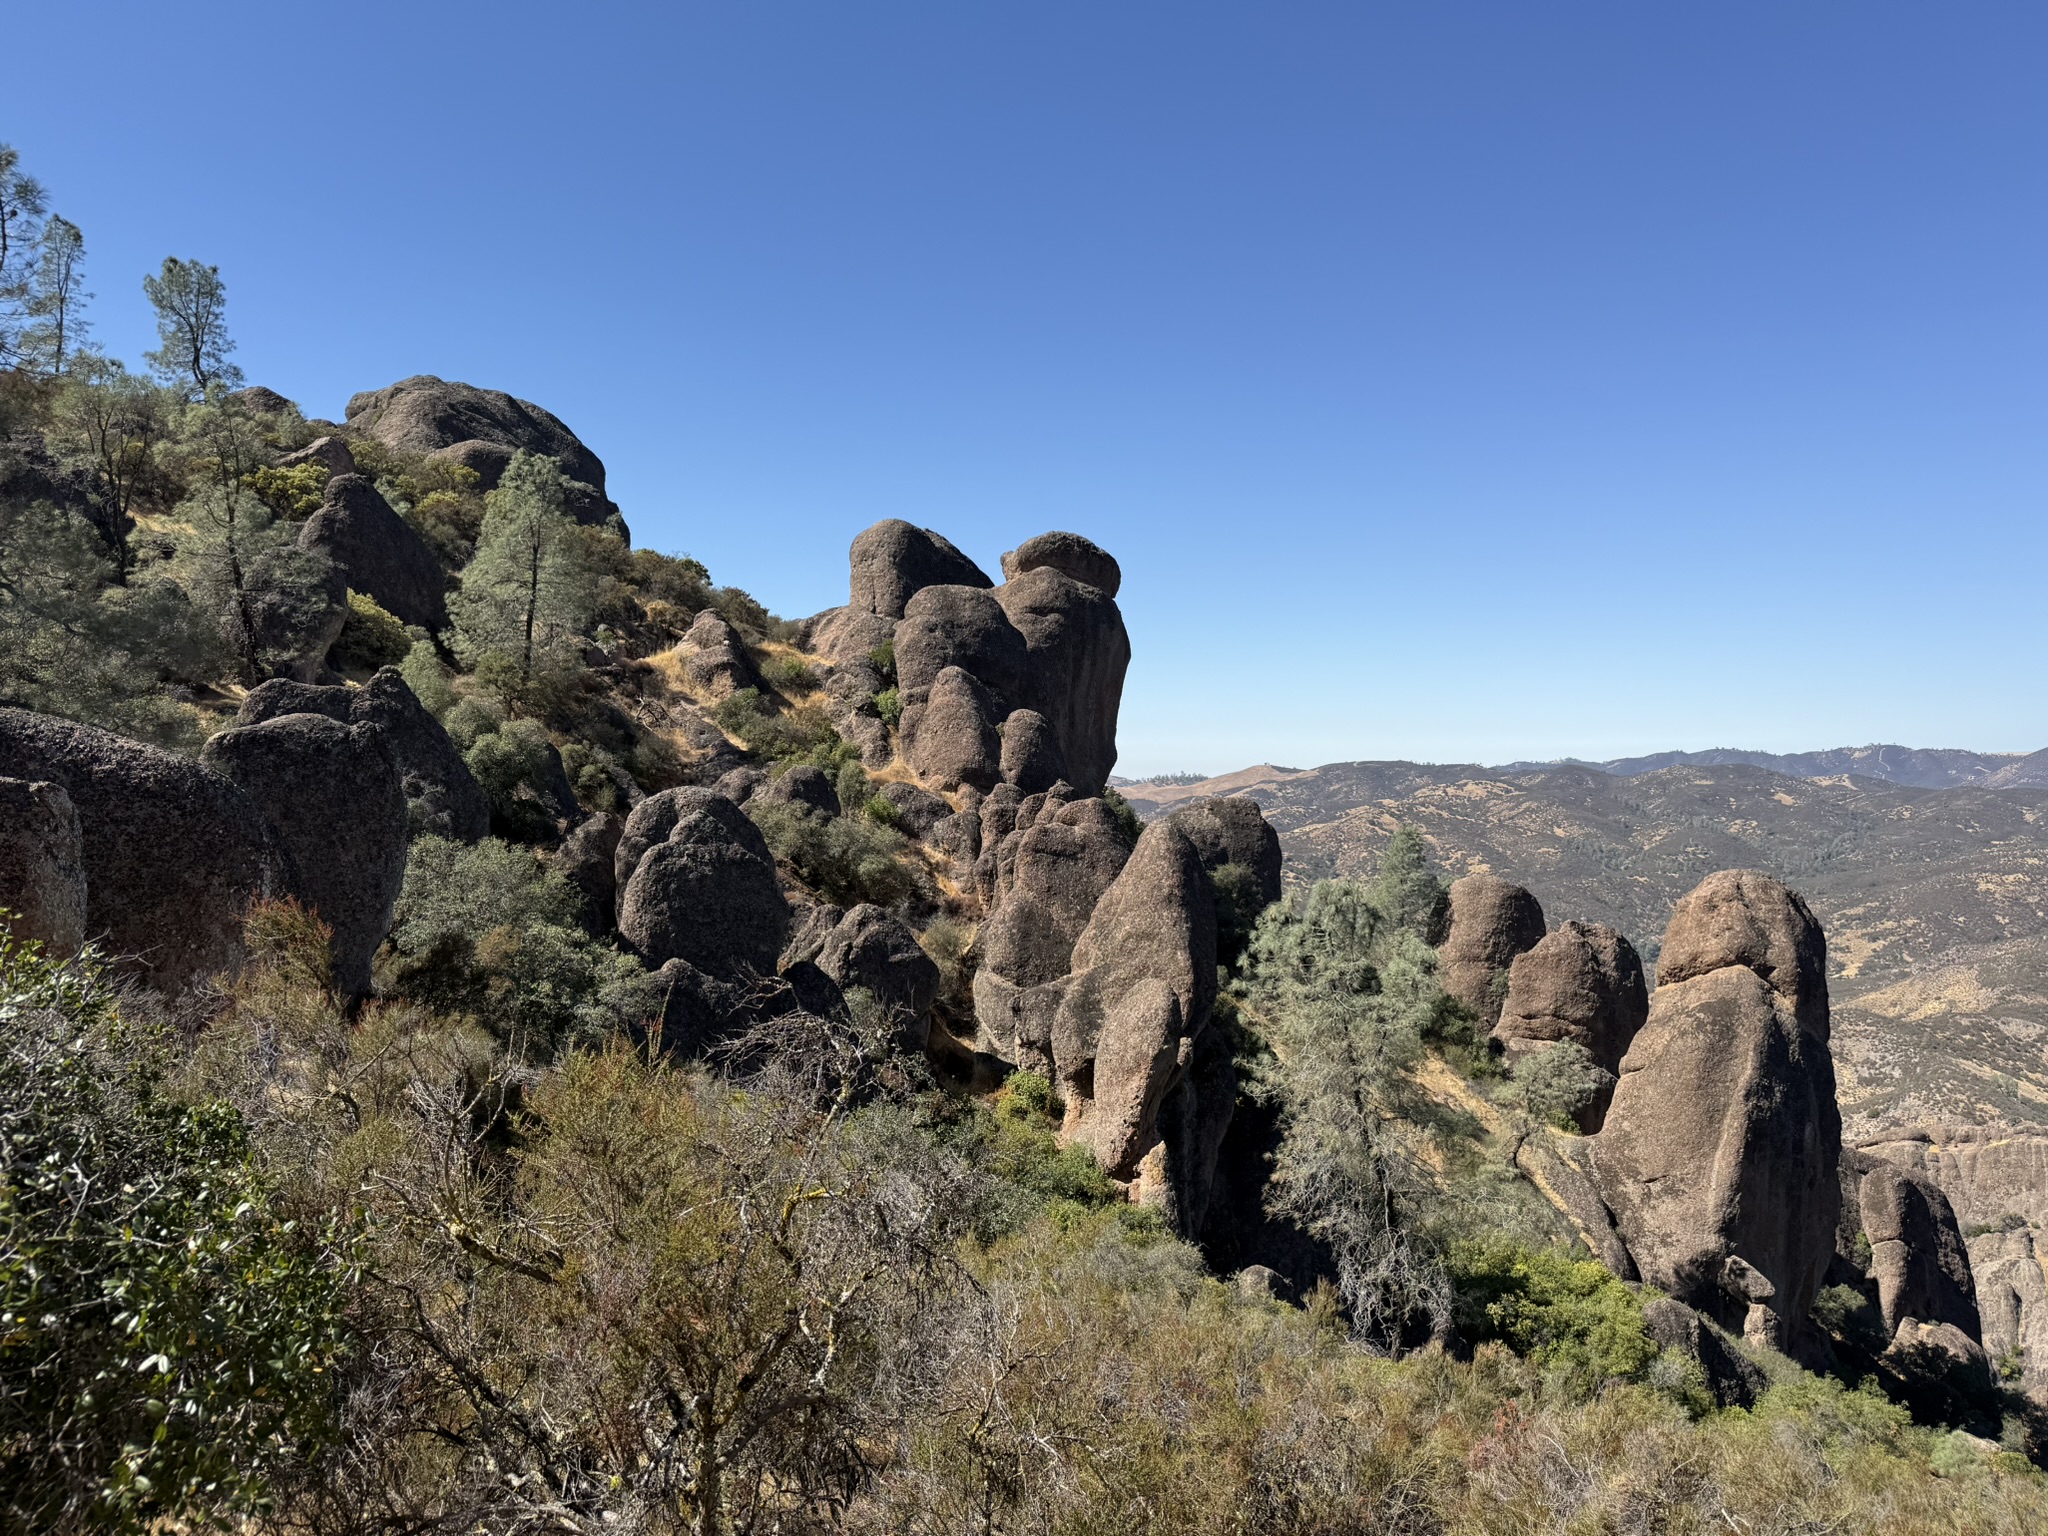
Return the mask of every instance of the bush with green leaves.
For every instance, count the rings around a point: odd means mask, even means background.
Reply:
[[[1641,1379],[1659,1350],[1645,1329],[1640,1298],[1599,1262],[1554,1248],[1538,1249],[1496,1237],[1451,1244],[1447,1264],[1454,1292],[1453,1314],[1461,1336],[1471,1343],[1497,1338],[1544,1370],[1569,1397],[1584,1401],[1610,1379]]]
[[[391,934],[384,974],[390,988],[439,1011],[477,1021],[525,1055],[546,1061],[565,1043],[600,1041],[616,1031],[635,1027],[658,1009],[644,970],[634,959],[590,938],[579,925],[580,895],[527,848],[490,838],[471,846],[428,835],[413,842]]]
[[[902,704],[900,690],[892,684],[873,695],[872,702],[876,712],[890,730],[896,730],[901,726]]]
[[[142,1020],[125,1018],[92,955],[62,965],[0,933],[0,1433],[0,1526],[10,1530],[160,1530],[188,1515],[212,1520],[262,1508],[274,1479],[298,1467],[333,1435],[351,1274],[339,1227],[316,1234],[277,1217],[239,1116],[223,1103],[183,1101],[171,1088],[175,1040]]]
[[[715,706],[711,714],[722,729],[745,744],[749,750],[777,762],[808,763],[835,775],[843,764],[859,761],[859,750],[841,738],[823,709],[810,704],[778,709],[757,689],[741,689]]]
[[[924,883],[904,860],[910,844],[903,835],[862,815],[828,817],[801,805],[767,801],[756,795],[745,807],[778,859],[788,864],[804,884],[838,905],[848,906],[867,901],[884,907],[900,904],[922,891]]]
[[[1576,1041],[1562,1040],[1522,1057],[1512,1069],[1511,1079],[1499,1096],[1522,1110],[1536,1123],[1563,1130],[1576,1129],[1576,1116],[1596,1099],[1603,1088],[1613,1083],[1613,1076],[1595,1062],[1587,1049]]]
[[[415,642],[403,623],[367,595],[350,590],[347,594],[348,616],[329,654],[330,663],[343,671],[372,672],[386,665],[396,665],[407,661]]]
[[[544,839],[555,831],[555,809],[551,792],[555,773],[554,750],[544,728],[537,721],[520,719],[506,721],[495,729],[476,736],[464,755],[464,761],[489,800],[493,823],[509,835],[528,840]]]

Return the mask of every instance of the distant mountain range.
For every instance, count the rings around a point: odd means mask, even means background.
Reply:
[[[1264,765],[1194,783],[1122,785],[1121,793],[1147,819],[1209,794],[1249,794],[1281,834],[1290,887],[1325,877],[1370,875],[1391,832],[1404,821],[1420,827],[1447,876],[1485,869],[1533,890],[1553,925],[1567,917],[1608,922],[1632,937],[1651,964],[1674,901],[1713,869],[1754,866],[1775,873],[1806,895],[1827,931],[1840,1099],[1854,1136],[1920,1124],[2048,1125],[2048,752],[2022,757],[1885,747],[1786,756],[1742,752],[1671,754],[1599,764],[1482,766],[1360,761],[1301,771]]]

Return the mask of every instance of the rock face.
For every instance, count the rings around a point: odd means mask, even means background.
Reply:
[[[991,788],[1000,780],[1002,743],[994,723],[998,706],[989,689],[975,676],[958,666],[948,666],[931,682],[926,700],[913,716],[906,711],[904,758],[925,779],[950,786],[969,785],[981,789]]]
[[[772,976],[791,919],[772,857],[759,830],[732,801],[707,790],[681,787],[649,797],[633,810],[621,838],[615,868],[629,871],[620,883],[619,933],[652,966],[675,958],[716,976],[749,971]]]
[[[707,608],[695,618],[682,643],[684,677],[703,695],[720,702],[745,689],[761,689],[761,680],[738,632],[719,614]]]
[[[1211,875],[1231,864],[1249,870],[1255,879],[1258,898],[1263,907],[1281,899],[1283,853],[1278,835],[1255,802],[1242,796],[1216,796],[1191,803],[1174,811],[1168,819],[1191,840],[1203,865]]]
[[[1054,1021],[1052,1052],[1066,1109],[1063,1135],[1088,1146],[1115,1177],[1130,1178],[1159,1141],[1159,1110],[1193,1064],[1196,1039],[1207,1026],[1216,991],[1216,948],[1213,906],[1200,860],[1186,835],[1165,822],[1147,828],[1124,868],[1097,905],[1074,947],[1070,980]]]
[[[1512,961],[1506,997],[1492,1035],[1510,1062],[1566,1039],[1583,1046],[1602,1070],[1617,1076],[1624,1054],[1648,1016],[1648,994],[1640,959],[1627,939],[1608,926],[1568,920]],[[1589,1133],[1599,1130],[1612,1094],[1611,1084],[1581,1113],[1580,1128]]]
[[[559,419],[538,406],[503,393],[428,376],[414,376],[382,389],[355,394],[347,403],[347,427],[401,452],[432,454],[440,450],[461,449],[449,456],[484,474],[486,490],[495,484],[512,450],[520,449],[557,459],[570,480],[589,486],[594,494],[571,503],[578,520],[594,527],[617,515],[618,509],[605,496],[604,463]],[[494,447],[505,451],[502,460],[490,451]]]
[[[2020,1387],[2038,1402],[2048,1403],[2048,1245],[2040,1231],[2023,1227],[1981,1233],[1969,1240],[1969,1252],[1984,1349],[1994,1362],[2013,1361],[2020,1365]]]
[[[1442,964],[1441,981],[1444,991],[1473,1012],[1489,1031],[1499,1018],[1510,966],[1517,956],[1533,948],[1545,935],[1545,919],[1540,905],[1530,892],[1487,873],[1474,873],[1457,880],[1449,888],[1449,931],[1439,951]]]
[[[297,867],[296,893],[332,928],[335,983],[344,994],[361,997],[371,989],[371,959],[387,932],[404,873],[408,812],[396,761],[375,727],[346,725],[320,714],[293,714],[219,732],[202,748],[202,763],[234,782],[268,820]]]
[[[924,587],[911,598],[904,617],[895,627],[894,642],[898,685],[904,696],[906,719],[916,707],[915,696],[934,685],[940,673],[952,667],[967,671],[1004,704],[991,715],[992,722],[1004,718],[1017,696],[1027,662],[1027,645],[994,593],[966,585]]]
[[[839,798],[831,778],[820,769],[811,765],[799,764],[789,768],[778,778],[770,781],[758,791],[760,798],[769,803],[793,804],[820,815],[831,817],[841,814]]]
[[[1861,1177],[1858,1190],[1861,1224],[1871,1246],[1870,1274],[1878,1286],[1880,1308],[1887,1330],[1895,1333],[1906,1319],[1950,1325],[1981,1343],[1981,1329],[1968,1251],[1948,1201],[1931,1182],[1886,1163],[1876,1162]]]
[[[582,901],[582,926],[594,937],[602,937],[612,932],[617,901],[615,861],[625,822],[615,814],[599,813],[588,818],[571,832],[551,858],[551,866],[575,889]]]
[[[1003,610],[1025,641],[1027,665],[1020,689],[1008,695],[1011,704],[1034,709],[1050,722],[1059,741],[1067,777],[1084,796],[1101,793],[1116,759],[1115,737],[1122,688],[1130,657],[1130,642],[1114,598],[1046,564],[1024,571],[996,591]]]
[[[314,440],[305,447],[284,455],[278,461],[279,468],[292,468],[308,464],[318,464],[330,477],[357,474],[357,465],[352,452],[344,440],[334,436],[322,436]]]
[[[864,988],[884,1006],[915,1025],[906,1032],[905,1044],[912,1049],[923,1049],[928,1012],[936,998],[941,980],[937,965],[925,954],[912,930],[881,907],[863,903],[852,908],[826,938],[815,963],[843,989]]]
[[[1050,532],[1030,538],[1000,559],[1005,581],[1012,581],[1032,570],[1046,568],[1056,570],[1085,585],[1095,588],[1113,600],[1120,590],[1121,572],[1118,563],[1106,550],[1080,535],[1063,532]]]
[[[850,549],[851,579],[850,610],[895,619],[903,617],[910,598],[925,587],[952,586],[986,589],[993,585],[987,575],[943,536],[899,519],[888,519],[869,528],[856,537]]]
[[[1839,1202],[1840,1122],[1828,1039],[1823,937],[1802,899],[1769,876],[1745,871],[1714,875],[1677,905],[1662,950],[1684,962],[1656,988],[1646,1023],[1628,1049],[1602,1130],[1590,1147],[1594,1179],[1642,1278],[1708,1314],[1740,1322],[1746,1337],[1783,1347],[1798,1335],[1833,1250]],[[1813,957],[1813,967],[1778,963],[1785,955]],[[1774,940],[1760,948],[1749,940],[1760,933]]]
[[[1032,709],[1013,710],[1001,727],[1000,769],[1002,780],[1028,795],[1046,790],[1065,779],[1065,764],[1056,735],[1046,718]]]
[[[16,941],[38,941],[55,957],[68,957],[81,947],[86,937],[88,887],[83,855],[83,835],[76,809],[61,784],[0,777],[0,906],[13,914],[6,921]]]
[[[341,472],[329,480],[322,506],[300,529],[299,547],[324,552],[348,588],[367,595],[401,621],[437,633],[448,626],[443,569],[431,549],[389,505],[365,476]]]
[[[234,783],[196,762],[95,729],[18,710],[0,709],[0,776],[61,784],[77,812],[86,884],[86,932],[151,984],[170,993],[240,962],[242,917],[251,900],[287,894],[296,871],[256,806]]]
[[[249,692],[237,714],[237,725],[249,725],[293,713],[319,714],[346,724],[369,726],[380,735],[400,769],[411,830],[473,843],[489,831],[488,801],[441,724],[420,703],[396,667],[386,667],[361,688],[304,685],[283,679],[272,680]]]

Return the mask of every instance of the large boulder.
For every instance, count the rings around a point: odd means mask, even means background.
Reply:
[[[1047,564],[1023,571],[995,593],[1011,625],[1024,640],[1026,663],[1018,683],[1007,687],[993,675],[977,671],[1013,705],[1035,709],[1051,723],[1060,744],[1066,776],[1083,796],[1100,794],[1116,761],[1116,732],[1122,688],[1132,651],[1116,602],[1099,588],[1085,585]],[[901,665],[902,643],[899,625],[898,656]]]
[[[1121,574],[1117,561],[1104,549],[1080,535],[1064,532],[1048,532],[1028,539],[1000,559],[1005,582],[1015,580],[1031,570],[1046,568],[1056,570],[1085,585],[1095,588],[1113,600],[1120,590]]]
[[[1790,1002],[1803,1028],[1827,1041],[1829,1020],[1823,931],[1802,898],[1771,876],[1752,870],[1729,870],[1710,875],[1676,904],[1657,962],[1659,986],[1680,982],[1732,965],[1751,969],[1779,996]]]
[[[1500,1017],[1491,1034],[1510,1063],[1565,1040],[1581,1045],[1604,1072],[1617,1076],[1625,1052],[1648,1016],[1648,993],[1639,956],[1626,938],[1606,925],[1567,921],[1513,960]],[[1590,1133],[1600,1128],[1612,1090],[1610,1082],[1581,1113],[1580,1128]]]
[[[332,930],[335,986],[348,996],[363,996],[371,989],[371,959],[387,933],[404,874],[408,812],[397,763],[375,727],[346,725],[322,715],[297,713],[219,732],[202,749],[201,762],[233,782],[262,812],[290,855],[298,873],[294,891]]]
[[[86,933],[149,983],[170,993],[240,963],[243,917],[251,901],[287,894],[295,876],[291,861],[255,804],[232,781],[192,760],[82,725],[13,709],[0,709],[0,776],[61,784],[77,813],[86,886]]]
[[[311,551],[317,563],[317,578],[306,580],[305,555],[288,547],[257,555],[245,572],[244,592],[224,595],[214,617],[218,633],[238,660],[243,654],[245,642],[253,645],[259,672],[309,683],[331,674],[326,657],[346,623],[349,614],[345,573],[320,550]]]
[[[1461,878],[1450,885],[1448,932],[1439,950],[1443,991],[1472,1011],[1488,1031],[1497,1023],[1514,959],[1540,942],[1546,931],[1542,908],[1530,891],[1481,871]]]
[[[1020,709],[1011,712],[1001,727],[1000,771],[1003,781],[1015,786],[1027,795],[1045,791],[1066,778],[1064,759],[1057,736],[1049,722],[1036,710]]]
[[[0,906],[8,915],[2,919],[17,941],[39,941],[50,953],[62,957],[75,953],[85,941],[88,891],[83,849],[83,835],[77,812],[62,784],[0,777]]]
[[[841,813],[839,798],[831,777],[815,765],[799,764],[787,768],[781,776],[770,780],[757,791],[758,802],[793,805],[818,815],[833,817]]]
[[[998,705],[980,678],[957,666],[949,666],[936,675],[922,708],[905,720],[904,751],[905,761],[922,779],[948,790],[967,784],[985,790],[999,782],[1002,742],[995,725]]]
[[[319,714],[346,724],[369,726],[377,731],[398,764],[408,805],[410,830],[474,843],[489,831],[488,801],[445,729],[419,701],[396,667],[385,667],[361,688],[301,684],[287,679],[274,679],[250,691],[237,713],[237,725],[251,725],[292,713]]]
[[[1089,1147],[1103,1167],[1119,1178],[1133,1178],[1140,1160],[1159,1142],[1158,1113],[1194,1060],[1194,1042],[1208,1023],[1217,987],[1215,919],[1207,880],[1192,842],[1168,822],[1148,826],[1123,869],[1103,896],[1074,946],[1071,976],[1054,1022],[1052,1052],[1065,1106],[1064,1136]]]
[[[707,608],[695,618],[681,645],[684,677],[700,695],[719,702],[745,689],[761,690],[762,681],[737,630],[717,612]]]
[[[329,479],[322,505],[304,524],[297,539],[302,549],[324,553],[348,588],[365,595],[403,622],[437,633],[447,627],[446,576],[438,559],[422,538],[394,511],[366,476],[345,472]]]
[[[382,389],[354,394],[345,408],[348,428],[397,451],[427,455],[442,450],[461,449],[448,456],[482,474],[487,489],[495,485],[512,450],[521,449],[556,459],[570,480],[590,487],[591,495],[577,498],[571,509],[580,521],[596,527],[617,515],[618,509],[605,498],[605,465],[561,420],[539,406],[501,392],[427,376],[414,376]],[[489,450],[504,450],[502,458]]]
[[[909,600],[924,588],[940,585],[985,589],[994,585],[983,571],[941,535],[899,519],[888,519],[871,526],[856,537],[850,549],[850,611],[894,619],[904,617]]]
[[[317,438],[304,447],[282,455],[277,462],[279,468],[289,469],[309,465],[318,465],[330,480],[336,476],[357,474],[358,466],[345,440],[337,436],[328,435]]]
[[[1648,1020],[1627,1050],[1602,1130],[1591,1142],[1591,1171],[1642,1278],[1703,1311],[1741,1324],[1746,1337],[1783,1347],[1798,1335],[1834,1248],[1839,1192],[1840,1119],[1827,1040],[1824,971],[1810,978],[1797,968],[1774,970],[1785,991],[1730,951],[1731,963],[1661,982],[1652,998]],[[1799,952],[1824,957],[1824,937],[1799,898],[1768,876],[1745,871],[1740,881],[1714,875],[1701,890],[1737,891],[1749,914],[1730,913],[1724,900],[1681,900],[1664,937],[1664,952],[1683,956],[1713,953],[1710,933],[1781,927]]]
[[[937,965],[928,957],[907,925],[879,906],[863,903],[850,909],[822,944],[815,963],[843,990],[864,989],[888,1009],[913,1026],[903,1033],[907,1048],[923,1049],[926,1017],[937,996],[941,980]]]
[[[2041,1232],[2023,1225],[1980,1232],[1967,1242],[1984,1349],[1994,1361],[2014,1363],[2020,1370],[2019,1384],[2036,1402],[2048,1404],[2048,1241]]]
[[[976,587],[955,584],[925,587],[912,596],[894,632],[894,651],[898,685],[905,698],[906,731],[917,696],[934,685],[940,673],[949,668],[963,668],[993,692],[1002,705],[991,717],[1000,721],[1020,699],[1018,691],[1028,666],[1027,640],[1012,623],[997,595]]]
[[[791,920],[772,856],[760,831],[733,802],[706,789],[680,788],[649,797],[636,807],[624,830],[617,855],[619,868],[631,861],[630,876],[622,881],[618,926],[621,937],[652,966],[675,958],[711,975],[773,974]],[[647,843],[650,832],[661,826],[660,840]]]
[[[1979,1343],[1982,1333],[1968,1249],[1948,1201],[1931,1181],[1885,1162],[1857,1158],[1870,1164],[1858,1182],[1859,1215],[1872,1252],[1868,1271],[1878,1288],[1880,1309],[1888,1332],[1895,1332],[1905,1318],[1952,1325]]]
[[[1168,819],[1191,840],[1203,865],[1212,876],[1228,865],[1249,870],[1261,908],[1281,899],[1283,853],[1277,832],[1266,820],[1257,802],[1242,796],[1216,796],[1196,801],[1172,812]]]

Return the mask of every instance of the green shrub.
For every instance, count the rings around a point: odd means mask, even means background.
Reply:
[[[893,688],[896,682],[896,661],[893,640],[886,640],[872,648],[868,654],[868,659],[880,674],[887,685]]]
[[[716,705],[711,714],[721,728],[744,743],[749,750],[778,762],[808,763],[836,774],[842,765],[859,760],[858,750],[841,738],[822,709],[810,704],[776,711],[757,689],[743,689]]]
[[[528,840],[546,837],[555,830],[555,811],[551,789],[555,767],[551,743],[538,721],[510,720],[494,731],[476,737],[463,759],[489,800],[494,826],[511,835]]]
[[[872,701],[879,716],[892,731],[899,729],[902,712],[902,704],[899,690],[893,684],[874,695]]]
[[[383,666],[403,663],[409,656],[415,643],[401,622],[367,595],[350,590],[347,594],[348,616],[330,654],[333,665],[344,671],[373,671]]]
[[[309,517],[322,506],[329,475],[325,465],[310,462],[286,468],[265,466],[243,476],[242,483],[255,492],[275,516],[296,521]]]
[[[402,675],[414,694],[428,711],[445,722],[458,702],[446,668],[441,662],[431,642],[422,634],[414,637],[406,655],[399,664]]]
[[[788,864],[803,883],[843,907],[866,901],[890,907],[906,900],[919,890],[921,882],[902,859],[910,844],[901,834],[865,818],[824,816],[801,806],[763,801],[757,796],[745,807],[778,859]]]
[[[591,940],[579,925],[580,895],[527,848],[488,838],[472,846],[432,836],[417,838],[410,851],[389,943],[388,979],[398,992],[443,1012],[470,1018],[543,1061],[565,1043],[600,1040],[616,1029],[638,1023],[654,1010],[644,971],[635,961]]]
[[[1612,1082],[1612,1076],[1597,1065],[1583,1044],[1563,1039],[1524,1057],[1513,1067],[1512,1080],[1501,1096],[1522,1108],[1536,1122],[1567,1130],[1575,1128],[1575,1116],[1597,1097],[1603,1086]]]
[[[1538,1365],[1571,1396],[1585,1399],[1610,1378],[1640,1379],[1659,1351],[1644,1329],[1640,1300],[1604,1266],[1589,1258],[1575,1258],[1557,1249],[1532,1249],[1501,1238],[1485,1238],[1452,1244],[1447,1265],[1454,1288],[1454,1317],[1462,1335],[1472,1342],[1497,1338]]]
[[[324,1259],[314,1234],[274,1215],[270,1188],[250,1157],[245,1125],[220,1102],[184,1103],[167,1089],[172,1037],[122,1017],[91,955],[62,966],[0,934],[0,1018],[7,1021],[7,1049],[0,1052],[0,1444],[0,1529],[159,1531],[190,1515],[212,1520],[260,1506],[274,1477],[298,1467],[334,1435],[348,1262]]]
[[[774,657],[763,667],[763,677],[779,692],[788,697],[813,692],[818,686],[818,679],[807,663],[797,656]]]
[[[1105,787],[1101,796],[1109,808],[1116,822],[1119,834],[1127,848],[1134,848],[1143,830],[1143,823],[1131,806],[1115,789]]]
[[[866,769],[859,760],[850,760],[840,766],[836,774],[835,790],[844,813],[850,815],[859,814],[875,796]],[[893,805],[891,809],[892,819],[883,821],[883,825],[894,826]]]

